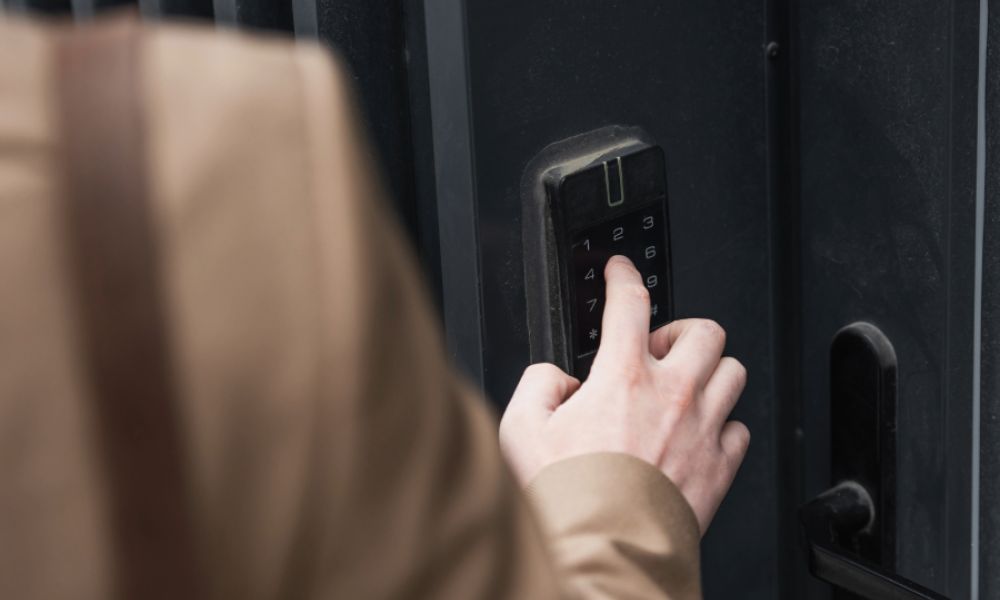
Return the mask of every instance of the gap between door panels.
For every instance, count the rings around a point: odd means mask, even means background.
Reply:
[[[814,586],[806,578],[808,572],[799,542],[797,510],[805,498],[802,452],[801,313],[801,212],[798,175],[798,83],[797,40],[793,25],[797,20],[798,3],[794,0],[766,0],[766,19],[762,57],[765,62],[766,173],[770,231],[772,352],[773,382],[777,439],[774,458],[779,482],[777,514],[779,556],[776,576],[780,599],[810,598],[809,590]]]

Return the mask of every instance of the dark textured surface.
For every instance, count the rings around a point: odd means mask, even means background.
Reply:
[[[414,148],[411,141],[406,35],[409,3],[399,0],[317,0],[318,37],[334,48],[345,58],[360,94],[362,111],[373,142],[376,158],[391,196],[407,229],[415,232],[417,228],[413,176]]]
[[[499,405],[505,403],[528,359],[520,232],[520,179],[527,162],[546,145],[608,124],[633,125],[646,129],[666,151],[677,316],[714,317],[729,331],[728,352],[748,364],[751,381],[736,414],[754,432],[750,453],[731,493],[708,533],[704,547],[705,586],[708,598],[773,598],[777,587],[776,494],[771,370],[768,211],[765,184],[764,146],[763,4],[738,1],[690,2],[566,0],[543,2],[520,0],[499,3],[471,2],[467,5],[476,182],[481,248],[486,390]]]
[[[292,9],[292,0],[236,0],[236,16],[238,25],[259,29],[283,32],[291,32],[293,28]]]
[[[60,14],[67,14],[71,12],[71,0],[22,0],[25,7],[30,11],[35,13],[59,15]],[[10,6],[15,7],[20,5],[13,0],[8,0]]]
[[[806,1],[800,5],[801,174],[803,257],[803,351],[807,490],[813,495],[829,485],[828,362],[830,340],[840,327],[857,320],[868,320],[883,330],[895,347],[899,361],[898,501],[898,570],[905,576],[958,598],[969,596],[970,420],[974,254],[975,102],[979,2],[925,3],[913,11],[885,1]]]
[[[191,17],[209,19],[214,18],[214,10],[212,0],[160,0],[160,6],[161,14],[165,16],[176,17]]]

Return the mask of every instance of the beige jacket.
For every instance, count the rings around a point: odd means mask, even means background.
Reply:
[[[193,28],[143,27],[124,17],[86,28],[30,25],[0,18],[0,495],[0,599],[261,598],[699,598],[698,525],[678,490],[654,468],[624,455],[585,455],[546,468],[523,496],[499,454],[494,417],[449,367],[415,265],[383,203],[342,71],[319,47]]]

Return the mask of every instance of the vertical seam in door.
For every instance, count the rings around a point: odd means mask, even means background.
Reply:
[[[443,313],[448,354],[482,390],[485,384],[480,263],[479,232],[472,117],[466,6],[464,0],[437,0],[425,2],[424,10],[432,135],[432,146],[439,229]]]
[[[765,115],[770,276],[769,283],[772,293],[769,310],[773,382],[776,399],[773,417],[777,434],[775,457],[776,478],[779,482],[777,505],[779,559],[776,566],[777,598],[796,599],[806,595],[807,585],[805,563],[798,544],[800,533],[795,511],[804,499],[805,485],[803,454],[803,414],[801,370],[802,339],[801,266],[801,201],[798,176],[798,113],[797,0],[766,0],[764,40],[761,57],[765,65]]]
[[[296,39],[306,39],[310,40],[318,38],[318,10],[316,0],[292,0],[292,6],[293,26]]]
[[[971,499],[970,564],[970,597],[974,600],[979,599],[979,567],[980,469],[981,366],[983,262],[986,148],[985,130],[986,90],[986,74],[988,11],[988,0],[980,0],[979,45],[979,57],[977,87],[976,193],[975,198],[975,244],[973,329],[972,436]]]

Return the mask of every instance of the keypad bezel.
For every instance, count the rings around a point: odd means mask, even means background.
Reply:
[[[561,176],[550,191],[554,215],[561,231],[558,255],[562,293],[567,318],[566,336],[573,375],[584,378],[588,372],[600,339],[600,321],[603,311],[604,291],[603,268],[608,258],[615,254],[625,254],[635,263],[650,291],[651,305],[657,307],[655,316],[651,314],[651,331],[671,320],[673,313],[672,279],[670,275],[670,244],[665,167],[662,149],[647,145],[605,157],[583,169]],[[591,236],[591,251],[584,253],[586,268],[596,269],[592,285],[577,280],[581,274],[579,263],[584,236]],[[619,168],[624,194],[624,201],[609,193],[607,171],[609,162]],[[648,215],[656,216],[656,222],[647,235],[643,233],[642,218]],[[598,299],[592,316],[582,314],[584,300]],[[656,256],[646,260],[642,252],[650,245],[656,246]],[[596,322],[599,335],[591,341],[588,334]],[[615,240],[615,227],[623,227],[623,239]],[[656,285],[649,286],[648,276],[656,276]]]

